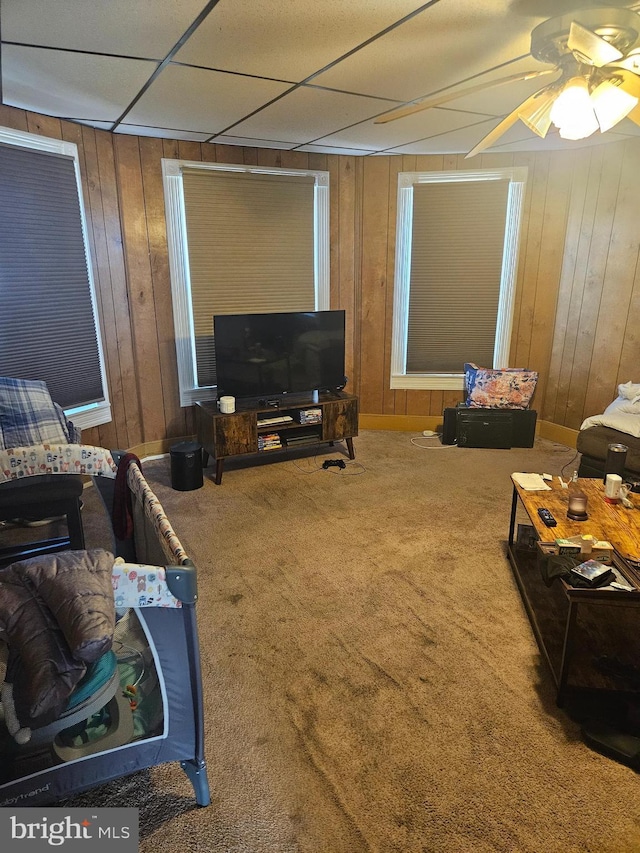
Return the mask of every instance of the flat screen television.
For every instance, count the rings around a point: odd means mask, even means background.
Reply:
[[[345,383],[345,312],[341,310],[222,315],[215,315],[213,319],[218,398],[224,395],[265,399],[285,394],[341,389]]]

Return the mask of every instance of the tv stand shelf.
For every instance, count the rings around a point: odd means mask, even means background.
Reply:
[[[237,400],[235,413],[224,414],[219,411],[216,401],[198,401],[195,407],[195,419],[197,438],[203,449],[203,466],[208,466],[210,456],[215,459],[216,469],[214,483],[221,485],[225,458],[257,454],[273,453],[279,450],[294,449],[345,440],[349,458],[354,459],[353,437],[358,435],[358,400],[356,396],[342,392],[323,392],[304,395],[289,395],[276,406],[263,404],[255,400]],[[320,421],[301,422],[301,412],[318,408],[321,414]],[[285,422],[268,424],[260,421],[283,417],[292,418]]]

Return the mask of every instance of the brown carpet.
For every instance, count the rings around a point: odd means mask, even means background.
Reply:
[[[140,807],[142,851],[236,853],[395,853],[629,853],[640,850],[640,797],[636,772],[587,748],[578,725],[554,705],[554,685],[535,642],[504,552],[509,520],[512,471],[572,472],[574,451],[539,439],[534,449],[488,450],[442,447],[436,439],[415,439],[431,449],[416,448],[408,433],[365,431],[355,442],[357,459],[344,470],[319,468],[324,456],[226,470],[220,488],[207,479],[202,489],[182,493],[171,489],[168,459],[146,462],[142,468],[199,570],[199,623],[205,696],[206,752],[213,804],[204,809],[195,808],[190,786],[178,765],[166,765],[98,789],[73,802]],[[94,496],[87,494],[85,523],[89,529]],[[345,458],[338,447],[330,455]]]

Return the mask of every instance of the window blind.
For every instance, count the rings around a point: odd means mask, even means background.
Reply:
[[[314,180],[313,176],[281,175],[214,171],[184,168],[183,185],[198,386],[216,385],[213,337],[213,315],[230,314],[315,310],[314,207]]]
[[[413,218],[407,342],[407,373],[461,373],[465,361],[492,367],[493,361],[502,271],[508,197],[510,180],[483,180],[458,182],[415,184],[413,190]]]
[[[0,338],[0,374],[15,378],[44,380],[54,400],[65,409],[104,400],[99,352],[88,271],[74,162],[71,157],[0,144],[0,293],[3,320]]]

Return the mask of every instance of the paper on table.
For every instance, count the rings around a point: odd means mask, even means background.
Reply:
[[[551,490],[551,489],[542,478],[540,474],[534,473],[526,473],[516,472],[511,475],[514,482],[526,491]]]

